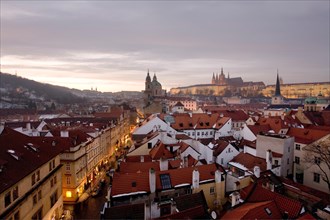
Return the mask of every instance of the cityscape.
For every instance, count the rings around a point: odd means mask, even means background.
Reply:
[[[0,82],[0,219],[35,219],[58,220],[93,219],[330,219],[330,1],[204,1],[160,1],[156,2],[136,1],[47,1],[1,1]]]

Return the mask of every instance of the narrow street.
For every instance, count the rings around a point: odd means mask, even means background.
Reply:
[[[76,205],[74,213],[74,219],[100,219],[100,212],[103,207],[103,206],[106,201],[107,190],[109,185],[109,177],[106,177],[106,183],[103,187],[100,193],[100,194],[95,197],[90,196],[88,199],[83,202]]]

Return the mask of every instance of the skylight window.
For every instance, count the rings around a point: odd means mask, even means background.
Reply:
[[[269,208],[265,208],[265,213],[266,211],[267,215],[271,216],[272,214],[271,210]]]
[[[170,189],[172,188],[171,184],[170,175],[168,174],[160,174],[161,183],[162,185],[162,189],[167,190],[165,189]]]

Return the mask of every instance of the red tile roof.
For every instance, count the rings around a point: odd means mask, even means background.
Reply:
[[[156,144],[149,152],[149,154],[153,160],[160,160],[160,158],[167,159],[173,158],[175,157],[175,153],[172,153],[167,149],[165,144],[159,140]]]
[[[120,172],[121,174],[128,173],[136,173],[145,172],[149,172],[149,169],[152,168],[156,171],[158,171],[160,170],[159,166],[159,162],[121,162],[120,165]]]
[[[252,132],[255,136],[261,132],[269,132],[267,131],[271,130],[271,128],[269,124],[265,124],[263,125],[248,125],[248,127]]]
[[[6,127],[0,135],[0,159],[4,165],[2,172],[0,172],[0,193],[4,191],[17,183],[25,177],[30,174],[55,157],[65,150],[69,149],[72,144],[65,139],[56,137],[30,137],[22,134],[18,132]],[[20,156],[18,160],[17,160],[8,153],[8,150],[19,152]],[[33,144],[38,150],[37,152],[25,146],[29,143]],[[56,144],[54,147],[52,144],[53,140]]]
[[[210,219],[210,218],[208,213],[203,206],[195,206],[197,207],[190,208],[183,211],[168,215],[161,216],[161,217],[155,219],[181,219],[179,220],[186,219]]]
[[[207,165],[203,165],[195,167],[191,167],[175,169],[163,171],[156,171],[156,189],[161,192],[162,188],[160,177],[160,174],[167,174],[170,176],[172,188],[178,185],[183,184],[192,184],[192,173],[195,168],[199,170],[200,176],[200,181],[207,180],[214,181],[215,171],[219,168],[214,164]],[[150,193],[149,180],[149,172],[143,172],[141,173],[124,173],[126,174],[115,173],[113,180],[111,195],[113,196],[120,195],[125,195],[130,193],[139,192],[143,192]],[[136,186],[132,187],[132,182],[135,182]],[[224,172],[223,168],[219,167],[223,173]]]
[[[327,135],[328,134],[330,134],[330,130],[326,131],[327,130],[308,129],[302,128],[290,128],[287,134],[287,135],[295,137],[295,142],[299,143],[308,144],[309,144]]]
[[[270,117],[264,118],[266,117],[261,117],[257,122],[258,125],[269,125],[272,130],[276,132],[274,133],[280,133],[278,132],[282,129],[289,128],[289,126],[285,124],[281,117]]]
[[[281,213],[276,205],[277,204],[273,201],[263,201],[265,202],[247,203],[243,204],[235,208],[235,207],[231,210],[224,214],[221,219],[282,219],[282,217]],[[268,209],[270,214],[267,214]]]
[[[177,159],[175,160],[171,160],[167,161],[169,162],[169,165],[170,169],[175,169],[180,167],[182,162],[182,160],[181,159]]]
[[[297,218],[303,208],[303,204],[298,201],[289,198],[277,193],[271,191],[264,188],[258,184],[255,188],[253,193],[247,198],[247,202],[252,202],[271,201],[275,201],[275,202],[279,209],[282,214],[287,213],[289,218],[290,219]]]
[[[215,142],[214,140],[213,155],[213,156],[217,156],[221,154],[223,151],[224,150],[226,149],[229,144],[228,142],[221,140],[216,140]]]
[[[306,197],[309,199],[313,200],[316,202],[322,200],[322,203],[326,205],[326,204],[330,204],[330,194],[328,193],[323,192],[309,187],[298,183],[283,177],[282,176],[281,180],[284,184],[285,188],[288,190],[293,191]]]
[[[267,166],[266,161],[264,158],[257,157],[247,153],[241,152],[233,158],[230,162],[236,162],[240,164],[245,166],[247,168],[252,171],[255,166],[259,166],[261,171],[261,172],[267,170]]]
[[[171,124],[171,127],[177,130],[182,130],[203,129],[214,129],[212,128],[218,129],[224,125],[231,118],[227,117],[220,117],[220,115],[215,113],[216,114],[198,113],[191,114],[183,113],[177,113],[172,115],[175,119],[175,123]],[[165,115],[160,115],[160,119],[164,120]]]
[[[125,158],[126,162],[141,162],[141,156],[143,156],[144,160],[144,162],[150,162],[152,161],[152,157],[151,159],[150,155],[135,155],[131,156],[128,156]]]

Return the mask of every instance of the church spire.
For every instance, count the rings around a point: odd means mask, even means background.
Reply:
[[[153,80],[153,81],[157,81],[156,73],[154,73]]]
[[[215,84],[215,76],[213,71],[212,84]]]
[[[275,96],[281,96],[280,87],[280,83],[278,69],[277,70],[277,76],[276,85],[275,92]]]
[[[223,67],[221,67],[221,75],[224,75],[223,71]]]
[[[149,73],[149,68],[148,70],[146,80],[147,82],[151,82],[151,79]]]

